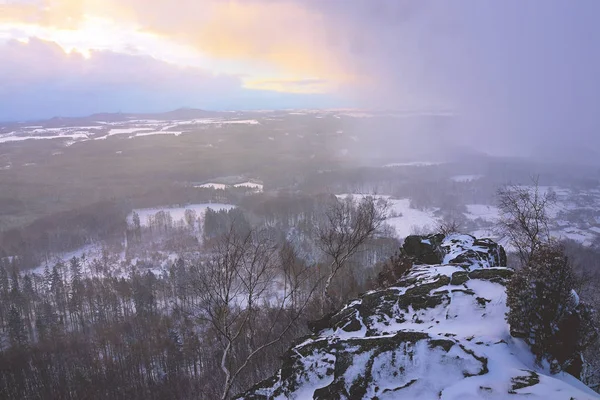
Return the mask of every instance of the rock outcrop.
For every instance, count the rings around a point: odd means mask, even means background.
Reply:
[[[402,251],[419,263],[391,287],[367,293],[336,312],[311,325],[312,335],[302,339],[284,355],[282,368],[274,377],[260,383],[237,398],[248,400],[287,399],[319,399],[323,400],[360,399],[382,400],[389,399],[502,399],[524,397],[535,399],[599,399],[597,395],[575,378],[565,373],[553,375],[546,369],[536,366],[534,357],[522,340],[511,337],[506,321],[505,286],[513,271],[506,268],[506,256],[502,247],[487,239],[479,240],[467,235],[451,235],[445,238],[437,236],[407,238]],[[426,266],[424,261],[436,261]]]

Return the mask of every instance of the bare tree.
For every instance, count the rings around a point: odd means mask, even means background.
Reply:
[[[319,228],[317,246],[330,260],[327,273],[327,278],[323,290],[323,297],[331,309],[334,305],[334,299],[330,292],[330,286],[336,274],[346,266],[348,262],[360,249],[363,244],[383,228],[389,207],[389,202],[385,199],[372,196],[366,196],[357,201],[353,197],[349,196],[344,199],[335,201],[326,212],[324,222]]]
[[[240,375],[250,364],[254,358],[269,347],[281,341],[301,317],[316,287],[307,287],[308,269],[304,268],[281,266],[278,250],[271,241],[259,232],[250,232],[242,236],[232,229],[215,244],[212,258],[198,266],[196,276],[195,289],[200,299],[199,318],[207,323],[212,327],[221,346],[221,357],[220,366],[224,376],[221,399],[229,398]]]
[[[447,216],[440,221],[437,226],[437,231],[445,236],[456,233],[460,232],[461,223],[457,219],[450,216]]]
[[[556,204],[556,196],[554,192],[550,191],[543,192],[540,190],[538,177],[533,177],[531,186],[510,185],[499,189],[497,194],[500,217],[496,225],[496,232],[502,237],[507,238],[516,249],[520,260],[523,266],[534,255],[541,245],[550,239],[548,208]]]

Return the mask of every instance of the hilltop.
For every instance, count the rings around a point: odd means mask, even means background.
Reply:
[[[487,238],[479,240],[469,235],[427,236],[413,236],[407,239],[404,248],[417,260],[412,269],[391,287],[366,293],[325,318],[312,324],[312,334],[302,339],[284,355],[282,367],[275,376],[258,384],[237,399],[251,400],[282,399],[458,399],[501,399],[525,397],[529,399],[599,399],[598,395],[567,373],[551,374],[547,368],[536,365],[534,356],[522,340],[511,337],[505,317],[507,311],[505,286],[514,272],[506,266],[506,256],[502,247]]]

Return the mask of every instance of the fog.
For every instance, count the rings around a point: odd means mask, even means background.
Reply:
[[[560,1],[526,2],[513,0],[490,2],[462,0],[453,2],[361,1],[313,2],[309,3],[327,16],[332,32],[326,43],[360,78],[345,94],[354,97],[365,107],[407,110],[450,110],[457,115],[452,133],[458,141],[490,154],[533,157],[537,159],[588,162],[596,162],[600,157],[596,149],[600,143],[598,132],[600,115],[596,112],[600,99],[600,81],[597,76],[600,66],[600,29],[596,17],[600,9],[600,3],[593,1]]]

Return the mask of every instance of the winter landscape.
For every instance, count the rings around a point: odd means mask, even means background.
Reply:
[[[599,4],[592,0],[549,0],[533,4],[516,0],[439,2],[387,0],[222,0],[168,1],[0,0],[0,400],[445,400],[497,399],[600,400],[600,78]]]

